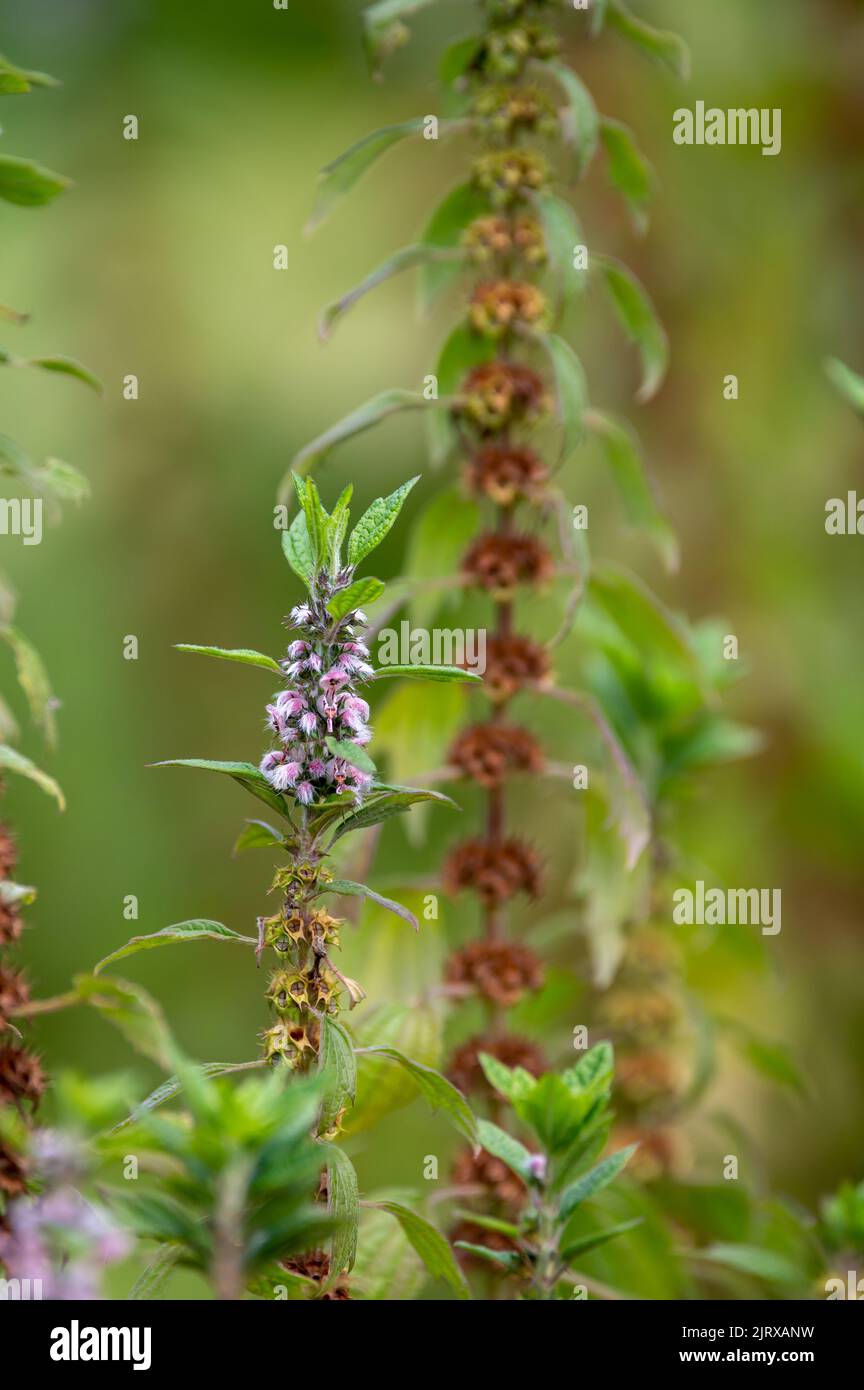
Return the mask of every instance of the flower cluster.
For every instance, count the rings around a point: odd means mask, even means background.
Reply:
[[[366,623],[365,614],[356,609],[335,623],[323,605],[306,602],[292,608],[289,622],[301,634],[289,644],[287,659],[281,663],[289,684],[267,707],[267,723],[276,745],[261,758],[260,769],[276,792],[293,795],[304,807],[340,794],[350,795],[358,805],[371,782],[371,775],[364,769],[368,762],[359,751],[355,763],[349,749],[362,750],[370,741],[369,704],[357,694],[356,685],[373,674],[368,648],[359,636]]]

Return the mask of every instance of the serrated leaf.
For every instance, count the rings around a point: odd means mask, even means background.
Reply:
[[[353,1103],[356,1094],[357,1076],[355,1055],[352,1040],[343,1025],[329,1015],[321,1015],[321,1039],[318,1056],[319,1070],[324,1079],[325,1091],[318,1132],[325,1137],[338,1125],[342,1110]]]
[[[638,348],[642,362],[643,380],[637,397],[642,403],[650,400],[660,388],[668,369],[669,353],[668,337],[644,288],[634,274],[620,262],[605,256],[593,258],[601,267],[605,281],[620,321],[631,340]]]
[[[70,186],[70,180],[47,169],[28,159],[0,154],[0,198],[20,206],[37,206],[45,204]]]
[[[647,226],[647,207],[653,192],[653,172],[649,164],[636,145],[632,132],[625,124],[605,116],[601,121],[601,135],[608,159],[610,179],[615,188],[624,198],[629,208],[637,231],[644,232]]]
[[[378,771],[372,760],[361,746],[346,740],[341,741],[332,736],[326,736],[326,744],[329,750],[334,757],[345,760],[362,772],[372,776]]]
[[[646,55],[670,69],[676,76],[685,81],[690,78],[690,53],[687,43],[678,35],[671,32],[658,30],[633,14],[623,0],[609,0],[606,22],[608,27],[617,31]]]
[[[366,1204],[387,1212],[398,1220],[408,1239],[422,1260],[429,1274],[449,1285],[460,1300],[469,1300],[471,1296],[465,1277],[460,1269],[444,1236],[428,1221],[400,1203],[388,1201]]]
[[[566,1188],[561,1198],[559,1213],[561,1220],[567,1220],[579,1205],[593,1196],[611,1183],[616,1178],[626,1165],[639,1145],[633,1144],[614,1153],[596,1165]]]
[[[306,229],[308,233],[314,230],[327,218],[338,203],[356,184],[361,177],[382,154],[401,141],[422,131],[423,127],[423,116],[405,122],[388,126],[373,132],[357,142],[323,169],[320,175],[316,201]]]
[[[34,782],[44,791],[56,800],[61,811],[65,809],[65,799],[62,791],[55,779],[34,764],[29,758],[7,745],[0,745],[0,770],[13,772]]]
[[[136,936],[101,960],[93,969],[93,974],[97,975],[109,964],[141,951],[149,950],[178,942],[194,941],[206,938],[229,941],[255,946],[257,942],[255,938],[243,936],[218,922],[207,919],[192,919],[166,927],[152,934]]]
[[[167,1242],[158,1249],[156,1254],[136,1281],[127,1297],[132,1301],[147,1301],[159,1298],[183,1252],[183,1244]]]
[[[430,801],[451,806],[456,806],[452,799],[440,793],[427,790],[408,788],[367,799],[361,807],[348,813],[344,818],[335,825],[331,845],[345,834],[377,824],[395,815],[403,813],[419,802]]]
[[[585,426],[600,442],[629,521],[647,532],[662,558],[665,568],[670,572],[677,571],[679,560],[679,547],[672,527],[662,513],[644,462],[638,437],[628,424],[590,408],[585,414]]]
[[[365,557],[380,545],[394,524],[408,495],[419,479],[419,474],[403,484],[391,494],[372,503],[356,524],[349,537],[348,550],[349,563],[354,566],[359,565]]]
[[[309,534],[306,514],[301,510],[294,518],[290,527],[282,531],[281,540],[283,552],[295,574],[308,586],[312,583],[315,573],[315,549]]]
[[[478,1058],[485,1076],[491,1087],[511,1102],[515,1102],[529,1096],[538,1084],[537,1078],[524,1068],[520,1067],[511,1068],[490,1054],[481,1052]]]
[[[376,601],[385,591],[385,584],[377,578],[367,577],[356,581],[346,588],[337,592],[328,602],[327,607],[331,617],[337,621],[354,609],[363,609]]]
[[[233,846],[234,853],[247,849],[256,848],[284,848],[285,844],[284,836],[277,830],[264,821],[251,818]]]
[[[581,178],[593,160],[597,150],[600,133],[600,119],[592,95],[578,75],[563,63],[553,60],[546,66],[566,93],[568,104],[562,116],[564,142],[573,150],[576,179]]]
[[[408,1057],[395,1047],[383,1044],[377,1044],[362,1048],[363,1055],[383,1055],[398,1063],[412,1078],[426,1101],[434,1111],[440,1110],[455,1128],[475,1147],[478,1142],[477,1122],[466,1099],[458,1089],[436,1070]]]
[[[251,649],[224,649],[217,647],[193,644],[176,643],[174,648],[179,651],[210,656],[216,658],[259,667],[282,675],[282,670],[278,662],[267,655]]]

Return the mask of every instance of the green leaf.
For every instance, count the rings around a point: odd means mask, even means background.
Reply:
[[[55,779],[35,765],[29,758],[7,745],[0,745],[0,770],[12,772],[25,777],[37,784],[40,788],[56,800],[61,811],[65,809],[65,799],[62,791]]]
[[[608,27],[617,31],[646,55],[670,69],[676,76],[685,81],[690,78],[690,53],[686,42],[679,36],[671,32],[658,30],[633,14],[623,0],[609,0],[607,23]]]
[[[409,923],[415,930],[419,930],[419,924],[416,916],[401,904],[375,891],[367,885],[348,880],[339,879],[330,881],[322,888],[321,892],[368,898],[387,910]]]
[[[751,1037],[742,1040],[740,1047],[742,1055],[755,1070],[770,1080],[802,1095],[806,1094],[807,1088],[801,1073],[786,1048],[779,1044],[765,1041],[761,1039]]]
[[[320,175],[316,201],[306,229],[307,233],[311,233],[327,218],[338,203],[356,184],[361,177],[378,158],[393,146],[408,137],[419,133],[423,128],[423,116],[398,124],[390,125],[368,135],[352,146],[323,169]]]
[[[561,1220],[566,1220],[581,1203],[590,1198],[607,1186],[616,1178],[626,1165],[638,1146],[634,1144],[616,1152],[600,1162],[579,1178],[564,1191],[561,1198],[559,1213]]]
[[[353,484],[348,483],[343,490],[331,514],[329,542],[330,546],[330,568],[332,574],[337,574],[341,568],[341,548],[346,534],[350,516],[349,505],[353,495]]]
[[[438,492],[423,510],[409,540],[403,573],[412,583],[410,602],[411,617],[416,628],[431,629],[436,614],[445,603],[458,601],[459,591],[435,586],[442,576],[459,574],[461,558],[480,527],[480,510],[476,502],[466,497],[456,488],[448,488]]]
[[[557,284],[560,288],[562,302],[565,306],[584,290],[587,283],[587,272],[576,268],[573,263],[575,248],[583,244],[583,234],[575,214],[569,203],[553,194],[544,193],[537,196],[536,203],[542,221],[550,268]]]
[[[491,1122],[481,1119],[478,1123],[478,1138],[481,1145],[486,1151],[503,1162],[524,1181],[529,1184],[532,1180],[531,1153],[522,1143]]]
[[[374,676],[368,679],[372,681],[402,677],[448,682],[456,681],[480,683],[483,677],[460,667],[419,664],[398,664],[382,666],[376,669]]]
[[[337,1224],[330,1246],[330,1267],[326,1287],[332,1286],[344,1272],[350,1272],[356,1259],[360,1210],[358,1181],[356,1172],[350,1158],[338,1147],[329,1143],[325,1145],[328,1179],[328,1209]]]
[[[146,1114],[164,1104],[182,1092],[189,1079],[189,1067],[182,1076],[174,1074],[157,1087],[142,1101],[135,1107],[131,1114],[112,1127],[109,1133],[114,1133],[134,1124]],[[250,1062],[238,1063],[224,1063],[218,1062],[197,1064],[197,1069],[204,1076],[208,1077],[267,1067],[267,1063],[262,1058]]]
[[[591,32],[592,36],[597,36],[602,30],[606,21],[608,6],[608,0],[593,0],[591,19]]]
[[[614,1071],[614,1051],[610,1042],[604,1041],[594,1046],[571,1068],[564,1072],[564,1079],[569,1088],[575,1092],[583,1093],[587,1092],[594,1096],[611,1087]]]
[[[373,75],[378,78],[383,64],[393,51],[402,46],[407,40],[408,32],[402,20],[404,16],[411,15],[428,6],[433,0],[378,0],[363,11],[362,15],[364,46]]]
[[[604,116],[601,120],[601,135],[609,162],[610,179],[614,187],[625,199],[637,230],[643,233],[647,226],[647,206],[653,193],[653,171],[645,158],[636,146],[632,132],[625,124]]]
[[[577,74],[563,63],[554,60],[546,65],[563,89],[568,99],[568,105],[562,116],[564,142],[573,149],[576,179],[581,178],[593,160],[597,149],[600,132],[600,119],[592,95]]]
[[[455,41],[446,48],[438,63],[438,80],[442,85],[449,86],[456,82],[468,72],[480,50],[483,42],[482,36],[475,34]]]
[[[128,1297],[132,1301],[152,1300],[160,1297],[165,1286],[183,1252],[183,1245],[179,1243],[165,1242],[157,1251],[155,1256],[133,1285]]]
[[[14,655],[18,681],[26,697],[34,724],[42,731],[49,746],[55,746],[57,739],[55,712],[58,703],[53,693],[45,666],[39,654],[28,640],[13,627],[0,629],[0,634],[10,647]]]
[[[662,513],[645,466],[638,437],[628,424],[590,408],[584,415],[586,427],[600,442],[629,521],[647,532],[661,557],[667,571],[674,572],[678,569],[679,551],[677,540],[670,524]]]
[[[455,1248],[465,1251],[512,1274],[523,1266],[523,1256],[517,1251],[497,1251],[481,1245],[460,1240],[455,1242]]]
[[[433,250],[456,250],[461,244],[464,232],[471,223],[488,212],[488,201],[472,181],[456,187],[438,207],[427,224],[422,234],[421,243]],[[421,266],[418,282],[418,306],[422,312],[428,311],[437,296],[447,288],[463,269],[464,262],[458,259],[434,259]]]
[[[282,675],[281,667],[276,660],[267,655],[251,649],[224,649],[217,647],[178,643],[174,647],[179,651],[210,656],[215,658],[257,666]]]
[[[312,554],[312,568],[314,572],[326,566],[329,558],[329,517],[324,508],[314,481],[293,473],[292,478],[296,493],[306,520],[306,533]]]
[[[612,258],[600,256],[594,258],[602,268],[606,284],[619,318],[630,339],[637,346],[642,360],[643,378],[637,399],[643,402],[650,400],[660,388],[668,369],[669,353],[668,337],[645,290],[635,275],[625,266]]]
[[[381,544],[395,522],[409,493],[419,479],[419,474],[403,484],[391,494],[372,503],[356,524],[349,538],[348,557],[350,565],[357,566],[369,554]]]
[[[352,1040],[343,1025],[329,1015],[321,1015],[321,1039],[318,1057],[319,1070],[324,1078],[325,1092],[319,1124],[319,1133],[324,1137],[338,1124],[342,1111],[353,1103],[356,1095],[357,1077],[355,1054]]]
[[[142,987],[114,977],[91,974],[77,975],[73,982],[80,999],[95,1009],[118,1028],[135,1050],[156,1063],[164,1071],[169,1071],[174,1050],[169,1031],[160,1007]]]
[[[28,159],[0,154],[0,198],[20,206],[36,206],[45,204],[71,185],[69,180],[48,170]]]
[[[281,815],[290,820],[287,806],[282,796],[273,789],[258,768],[251,764],[244,762],[207,760],[201,759],[169,759],[158,762],[152,766],[174,766],[194,768],[211,771],[232,777],[240,785]]]
[[[433,1111],[441,1111],[454,1127],[475,1147],[479,1142],[477,1122],[469,1105],[462,1093],[438,1071],[408,1057],[398,1049],[388,1045],[379,1044],[362,1048],[362,1055],[383,1055],[396,1062],[409,1073],[423,1096]]]
[[[453,1255],[450,1246],[442,1234],[424,1218],[398,1202],[382,1201],[368,1204],[374,1208],[388,1212],[398,1220],[406,1236],[422,1260],[431,1277],[441,1280],[450,1286],[460,1300],[469,1300],[471,1296],[466,1280]]]
[[[532,1094],[538,1083],[537,1079],[532,1074],[522,1067],[511,1068],[490,1054],[480,1053],[478,1058],[487,1080],[491,1086],[512,1103]]]
[[[680,671],[692,681],[696,695],[703,691],[704,683],[701,668],[689,631],[681,620],[663,605],[641,580],[621,567],[613,565],[602,565],[595,568],[589,583],[589,592],[601,605],[619,629],[643,655],[650,667],[665,658],[676,664]]]
[[[795,1284],[800,1283],[800,1273],[796,1266],[774,1251],[755,1246],[740,1244],[716,1243],[710,1247],[692,1252],[692,1258],[722,1265],[728,1268],[754,1276],[770,1283]]]
[[[294,518],[288,530],[283,530],[281,540],[283,552],[295,574],[308,586],[312,583],[315,573],[315,549],[309,534],[306,515],[302,510]]]
[[[385,591],[385,584],[377,578],[367,577],[356,581],[346,588],[337,592],[328,602],[327,609],[333,619],[337,621],[354,609],[362,609],[376,601]]]
[[[238,838],[233,848],[233,853],[252,848],[284,848],[285,844],[284,836],[277,830],[264,821],[254,819],[250,819]]]
[[[77,503],[89,497],[91,489],[88,479],[78,469],[64,461],[53,457],[48,457],[42,463],[32,466],[31,479],[38,490],[47,496],[61,501],[65,500]]]
[[[341,741],[331,736],[327,736],[325,741],[330,752],[336,757],[347,761],[364,773],[374,775],[377,771],[375,764],[362,747],[349,741]]]
[[[74,359],[59,355],[51,355],[26,359],[16,362],[15,365],[39,367],[51,372],[72,377],[87,385],[98,393],[102,392],[102,383],[96,376],[80,363]]]
[[[562,465],[568,462],[584,437],[584,423],[587,404],[587,385],[582,364],[570,345],[562,338],[554,334],[544,335],[543,342],[552,363],[555,375],[557,411],[562,427]]]
[[[405,788],[368,798],[361,807],[348,813],[343,819],[336,823],[331,845],[345,834],[374,825],[408,810],[411,806],[421,802],[430,801],[453,807],[455,803],[448,797],[443,794],[428,790]]]
[[[560,1257],[564,1262],[569,1264],[579,1256],[584,1255],[608,1242],[614,1238],[643,1224],[645,1218],[639,1217],[599,1231],[595,1231],[569,1243],[560,1253]]]
[[[864,417],[864,378],[853,371],[839,359],[829,357],[825,364],[826,373],[835,387],[853,408]]]
[[[392,414],[407,410],[427,407],[430,403],[421,393],[411,392],[398,387],[380,393],[350,413],[307,445],[296,455],[292,466],[294,470],[307,472],[321,461],[334,446],[374,426]],[[279,500],[285,502],[292,490],[290,469],[281,483],[279,491]]]
[[[365,1301],[411,1302],[419,1296],[426,1280],[426,1274],[422,1263],[398,1223],[394,1222],[386,1212],[365,1207],[362,1212],[358,1255],[352,1275],[351,1286],[352,1298]]]
[[[458,273],[465,261],[465,253],[456,248],[449,249],[418,242],[396,252],[365,278],[359,285],[325,308],[319,323],[319,337],[323,342],[329,339],[336,325],[357,301],[379,285],[406,269],[442,264],[450,269],[452,274]]]
[[[47,88],[59,86],[57,80],[45,73],[37,71],[29,71],[21,68],[0,54],[0,95],[22,94],[30,91],[33,86]]]
[[[93,974],[97,975],[109,964],[135,953],[179,942],[198,940],[205,938],[232,941],[253,946],[257,944],[255,938],[245,937],[218,922],[207,919],[193,919],[171,925],[152,934],[133,937],[124,945],[103,958],[93,969]]]

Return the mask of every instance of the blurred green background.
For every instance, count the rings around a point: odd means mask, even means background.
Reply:
[[[275,488],[296,449],[354,406],[390,384],[417,389],[453,316],[453,301],[420,326],[407,278],[392,282],[359,307],[326,348],[317,345],[317,313],[394,249],[411,241],[445,191],[464,175],[464,145],[405,145],[391,152],[311,241],[302,236],[319,168],[369,129],[435,110],[434,61],[446,41],[473,27],[469,5],[447,2],[416,19],[412,44],[391,63],[384,85],[370,82],[361,50],[357,2],[296,0],[286,12],[223,0],[183,7],[168,0],[6,0],[0,47],[14,62],[54,72],[62,88],[2,101],[3,146],[70,175],[76,186],[47,209],[0,208],[0,297],[34,316],[3,341],[20,353],[65,352],[84,360],[106,383],[101,403],[76,383],[25,372],[0,375],[1,427],[37,455],[60,455],[89,474],[94,497],[32,548],[2,537],[0,563],[22,595],[18,622],[42,651],[62,701],[60,750],[44,757],[33,734],[23,747],[60,779],[69,801],[63,817],[30,785],[10,785],[3,812],[20,827],[22,880],[40,886],[24,948],[37,994],[49,996],[132,934],[203,915],[251,932],[270,876],[266,853],[230,858],[232,840],[252,806],[232,784],[145,765],[163,757],[259,758],[267,684],[257,672],[182,657],[170,647],[179,641],[279,650],[282,617],[297,594],[272,525]],[[863,790],[860,539],[825,535],[824,502],[861,485],[864,432],[821,372],[828,353],[864,368],[862,242],[864,8],[853,0],[645,0],[644,15],[683,33],[693,49],[693,78],[686,89],[611,37],[569,52],[603,109],[633,125],[659,176],[651,231],[638,243],[596,170],[575,197],[589,243],[623,256],[647,283],[673,340],[671,377],[655,403],[635,408],[636,364],[606,316],[589,306],[578,336],[594,399],[634,419],[682,543],[682,572],[670,580],[625,526],[595,464],[585,481],[594,550],[627,558],[671,604],[697,618],[717,613],[739,638],[748,675],[731,694],[730,712],[766,731],[767,751],[749,763],[711,773],[688,813],[688,845],[728,884],[783,886],[783,936],[771,948],[771,970],[736,979],[722,1005],[790,1042],[810,1085],[799,1102],[732,1068],[709,1098],[748,1128],[772,1185],[811,1205],[844,1177],[860,1178],[864,1083],[864,945],[860,933]],[[183,1046],[202,1060],[251,1058],[264,1017],[263,980],[231,946],[203,945],[135,957],[124,972],[159,996]],[[361,504],[418,471],[427,474],[383,555],[381,575],[396,575],[411,522],[434,494],[420,424],[409,414],[337,451],[318,479],[329,496],[350,477]],[[783,155],[769,160],[753,149],[675,147],[672,111],[701,99],[711,105],[783,108]],[[157,1080],[106,1025],[82,1009],[40,1020],[37,1037],[49,1069],[135,1067],[145,1088]],[[417,1106],[388,1120],[371,1147],[354,1141],[363,1183],[417,1181],[423,1156],[451,1143]],[[397,827],[385,835],[379,877],[414,862],[431,871],[454,828],[442,816],[419,858]],[[406,983],[439,948],[446,921],[398,947]],[[122,400],[122,377],[139,376],[140,400]],[[385,954],[398,929],[368,924]],[[726,374],[740,376],[740,401],[723,401]],[[141,122],[137,143],[120,136],[127,113]],[[122,918],[127,894],[139,897],[138,923]],[[276,243],[288,245],[288,270],[271,265]],[[125,636],[139,638],[139,660],[123,660]],[[3,690],[12,686],[11,659],[3,656]]]

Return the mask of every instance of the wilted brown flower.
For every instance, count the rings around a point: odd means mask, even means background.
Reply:
[[[287,1273],[306,1278],[318,1284],[322,1284],[327,1280],[330,1270],[329,1256],[320,1249],[300,1255],[296,1255],[280,1261],[280,1265]],[[343,1301],[351,1298],[347,1280],[340,1277],[331,1288],[320,1294],[320,1301]]]
[[[0,903],[0,946],[6,946],[14,944],[19,940],[23,929],[23,923],[15,907]]]
[[[0,878],[9,877],[13,872],[17,863],[17,848],[14,835],[10,828],[4,824],[0,824]]]
[[[598,1011],[598,1019],[601,1025],[620,1038],[636,1039],[642,1042],[658,1041],[673,1033],[681,1019],[681,1006],[676,998],[659,988],[628,988],[618,985],[602,997]]]
[[[474,331],[493,339],[499,338],[511,329],[519,327],[535,327],[542,323],[548,315],[548,303],[544,294],[533,284],[517,280],[500,279],[482,282],[475,287],[469,305],[469,322]]]
[[[478,365],[468,373],[453,409],[456,415],[463,418],[482,433],[493,433],[504,428],[536,419],[551,408],[551,398],[542,377],[524,365],[497,361]]]
[[[499,506],[509,507],[518,500],[538,501],[548,481],[549,471],[541,457],[533,449],[490,443],[478,450],[465,466],[465,477],[469,490],[475,495],[486,495]]]
[[[450,1080],[465,1093],[480,1092],[491,1096],[496,1094],[488,1083],[479,1060],[479,1053],[487,1053],[510,1068],[520,1067],[537,1077],[547,1070],[546,1060],[541,1050],[531,1040],[515,1035],[504,1034],[500,1036],[475,1036],[466,1041],[454,1052],[448,1073]]]
[[[24,1194],[27,1190],[25,1166],[20,1155],[0,1140],[0,1192],[8,1198],[16,1197]]]
[[[12,1013],[15,1009],[28,1002],[30,996],[26,980],[22,973],[13,969],[0,965],[0,1029],[4,1027],[4,1022]]]
[[[548,681],[550,668],[548,654],[545,648],[526,637],[518,635],[499,636],[494,635],[487,638],[486,667],[484,678],[485,693],[494,701],[506,701],[527,685]]]
[[[494,940],[481,940],[470,943],[450,957],[446,966],[446,977],[449,983],[470,985],[487,998],[507,1008],[517,1004],[524,993],[541,989],[543,981],[543,971],[540,959],[536,954],[520,944]]]
[[[538,585],[549,579],[555,570],[551,553],[541,542],[528,535],[491,533],[479,537],[472,543],[462,562],[462,570],[467,580],[484,589],[500,601],[508,599],[519,584]]]
[[[17,1104],[28,1102],[35,1108],[45,1090],[46,1082],[39,1060],[20,1045],[10,1045],[0,1047],[0,1103]]]
[[[541,773],[544,763],[542,749],[533,735],[520,726],[494,722],[488,722],[467,727],[457,738],[448,753],[448,761],[466,776],[484,787],[499,786],[509,771]]]
[[[488,907],[497,906],[522,892],[534,898],[539,894],[541,883],[541,867],[539,857],[532,848],[516,837],[501,841],[473,839],[462,842],[452,850],[444,866],[444,881],[446,891],[455,895],[461,891],[469,890],[477,893]]]

